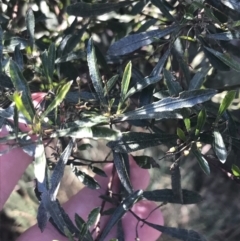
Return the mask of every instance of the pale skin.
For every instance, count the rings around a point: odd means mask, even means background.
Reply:
[[[96,207],[101,207],[103,201],[98,197],[102,194],[106,194],[109,186],[109,182],[112,181],[112,191],[117,193],[119,185],[117,174],[112,177],[113,164],[106,164],[104,170],[108,176],[107,178],[96,176],[95,178],[101,186],[101,189],[96,190],[92,190],[88,188],[84,188],[70,199],[69,201],[63,204],[63,208],[74,222],[74,216],[76,212],[85,220],[92,209]],[[33,158],[24,153],[21,148],[15,148],[6,154],[1,156],[0,157],[0,210],[2,210],[4,205],[15,186],[29,164],[32,162]],[[16,241],[43,241],[53,241],[51,240],[67,241],[68,239],[60,234],[49,222],[46,228],[42,234],[40,230],[36,225],[30,228],[19,237]],[[159,208],[157,209],[148,217],[148,214],[158,206],[154,203],[146,200],[142,200],[134,205],[131,209],[136,215],[143,219],[147,217],[147,221],[157,224],[163,225],[163,217]],[[129,156],[130,164],[130,176],[132,185],[135,190],[146,189],[149,183],[150,177],[148,171],[137,166],[132,156]],[[127,241],[132,241],[136,239],[136,233],[137,219],[129,212],[123,216],[122,221],[125,239]],[[142,227],[141,222],[137,229],[138,236],[141,241],[155,241],[160,236],[160,232],[145,225]],[[102,230],[106,224],[109,216],[103,216],[100,220],[100,226],[94,234],[94,238],[97,236],[98,232]],[[107,241],[112,238],[116,238],[116,226],[105,239]],[[7,135],[6,127],[3,127],[0,133],[0,137]],[[6,145],[0,144],[0,151],[6,149]],[[111,208],[110,204],[106,203],[104,210]],[[26,127],[20,126],[21,129]]]

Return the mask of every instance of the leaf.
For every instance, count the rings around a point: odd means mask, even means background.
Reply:
[[[240,72],[240,66],[239,62],[235,60],[227,53],[221,53],[217,51],[207,47],[204,47],[204,48],[215,56],[221,61],[225,64],[230,67],[236,71]]]
[[[147,156],[134,156],[133,160],[134,158],[134,160],[137,164],[139,166],[142,168],[146,169],[155,168],[160,168],[159,164],[154,160],[154,158]]]
[[[205,174],[209,175],[210,173],[210,169],[209,165],[207,161],[200,152],[197,148],[198,147],[192,147],[191,150],[192,152],[196,158],[201,168]]]
[[[226,41],[237,39],[239,39],[240,37],[240,32],[236,31],[230,31],[232,32],[228,31],[230,32],[226,32],[211,34],[207,34],[206,37],[212,39]]]
[[[173,143],[177,140],[177,136],[175,135],[165,133],[163,134],[153,134],[149,133],[133,132],[125,132],[127,133],[122,133],[122,137],[115,141],[111,141],[107,143],[107,146],[113,150],[118,152],[127,153],[147,148],[148,147],[156,146],[165,143],[173,142]]]
[[[172,111],[176,110],[180,108],[189,108],[201,103],[205,102],[212,98],[216,93],[216,90],[210,89],[205,89],[203,90],[199,90],[185,91],[180,93],[179,97],[173,98],[175,97],[168,97],[164,99],[145,106],[129,112],[116,116],[115,120],[120,120],[122,121],[134,119],[141,119],[142,116],[149,116],[149,118],[154,118],[154,116],[159,114],[161,112],[168,111]]]
[[[218,112],[216,119],[216,122],[218,122],[220,118],[223,114],[228,108],[230,106],[236,95],[236,90],[232,90],[227,93],[222,101],[220,106]]]
[[[206,121],[206,113],[205,109],[204,109],[200,111],[198,115],[196,128],[195,132],[195,136],[198,136],[200,133]]]
[[[98,175],[103,177],[107,177],[107,174],[101,169],[97,167],[93,166],[91,166],[91,168],[92,172],[93,172]]]
[[[30,121],[32,121],[32,119],[22,100],[22,92],[19,92],[21,93],[15,91],[12,97],[13,97],[13,100],[19,112],[21,112],[24,116],[25,117]]]
[[[122,184],[125,189],[129,194],[133,192],[133,189],[130,180],[129,175],[127,169],[127,165],[129,165],[129,162],[128,155],[123,153],[119,153],[115,151],[113,151],[113,157],[114,165],[118,174],[119,180],[120,180]]]
[[[240,168],[238,166],[233,164],[231,169],[234,176],[236,177],[240,177]]]
[[[104,94],[101,77],[99,71],[97,64],[97,60],[96,58],[95,51],[92,39],[91,37],[88,42],[87,51],[87,59],[89,70],[90,76],[94,87],[100,101],[100,104],[103,105],[107,105],[107,101],[104,95]]]
[[[189,132],[191,131],[191,122],[190,118],[184,118],[184,121],[185,127],[188,133]]]
[[[86,225],[85,221],[76,213],[75,214],[75,222],[79,230],[81,231]],[[84,241],[93,241],[92,235],[90,233],[88,229],[87,231],[84,235]]]
[[[209,67],[205,67],[207,68],[202,68],[201,70],[196,73],[190,81],[188,90],[200,89],[202,86],[206,76],[210,69]]]
[[[240,12],[240,4],[238,0],[221,0],[221,4],[222,3],[226,6],[230,8],[239,12]]]
[[[168,89],[171,96],[178,96],[181,91],[182,93],[182,88],[179,83],[180,82],[174,81],[174,77],[171,72],[165,69],[163,69],[163,73],[165,78]]]
[[[151,201],[168,203],[183,204],[187,205],[188,204],[194,204],[202,201],[203,200],[201,196],[196,192],[191,191],[183,189],[182,190],[182,202],[177,198],[176,197],[172,189],[162,189],[160,190],[146,191],[143,192],[143,197]]]
[[[73,172],[84,185],[91,189],[100,189],[101,187],[95,179],[88,175],[84,172],[83,172],[76,167],[72,165],[71,166]]]
[[[35,111],[32,103],[30,90],[29,89],[27,81],[25,79],[20,71],[20,70],[17,64],[12,60],[10,60],[10,62],[9,69],[12,82],[17,92],[21,92],[22,94],[22,102],[27,110],[31,119],[32,120],[35,114]]]
[[[180,203],[183,203],[183,194],[181,186],[181,175],[179,163],[177,160],[175,163],[173,163],[170,169],[171,173],[171,181],[172,189],[174,196],[177,201],[178,199]]]
[[[112,44],[108,50],[107,54],[113,56],[124,55],[132,52],[144,46],[148,45],[152,43],[157,39],[159,39],[179,29],[179,25],[173,25],[171,26],[166,28],[162,30],[153,30],[151,31],[134,34],[127,36]]]
[[[185,142],[187,140],[186,136],[184,132],[181,128],[177,127],[177,134],[180,139]]]
[[[112,11],[118,10],[119,8],[127,6],[131,4],[131,1],[122,1],[124,2],[108,3],[96,3],[92,4],[83,2],[79,2],[68,6],[66,12],[70,15],[72,15],[80,17],[88,17],[88,18],[97,16],[102,15],[106,13],[108,13]]]
[[[101,208],[100,207],[96,207],[98,208],[95,208],[91,211],[89,215],[88,214],[87,226],[90,227],[96,222],[97,218],[100,213]]]
[[[73,146],[74,146],[74,141],[75,140],[71,139],[68,144],[67,146],[62,153],[53,171],[50,182],[51,182],[51,188],[49,192],[50,197],[51,195],[51,200],[56,200],[56,196],[59,188],[60,182],[62,178],[64,173],[64,169],[67,162],[71,154]]]
[[[118,108],[117,113],[119,113],[123,104],[126,99],[126,95],[128,90],[131,77],[132,65],[131,60],[126,66],[123,74],[121,86],[121,90],[120,101],[118,105]]]
[[[113,76],[109,79],[104,87],[104,96],[107,96],[110,92],[111,90],[115,85],[119,77],[119,75],[115,75]]]
[[[41,116],[41,120],[42,120],[53,110],[63,101],[71,86],[73,82],[74,81],[69,81],[69,82],[65,84],[61,87],[59,91],[52,102],[51,102],[47,108],[43,113]]]
[[[169,56],[170,52],[170,47],[159,60],[157,64],[152,71],[150,75],[144,78],[140,78],[140,82],[139,80],[128,92],[126,96],[126,98],[128,98],[132,95],[142,90],[148,86],[154,84],[158,82],[162,79],[162,76],[160,75],[166,61]]]
[[[55,64],[58,64],[71,61],[74,60],[81,59],[85,57],[86,56],[86,52],[81,50],[78,50],[78,51],[67,53],[69,54],[64,55],[59,58],[58,57],[55,61]]]
[[[27,10],[26,17],[26,25],[28,34],[30,39],[30,43],[31,51],[33,50],[34,42],[35,42],[34,38],[35,26],[35,19],[34,14],[32,8],[30,8]]]
[[[54,68],[56,55],[55,44],[53,43],[51,43],[50,47],[49,45],[48,54],[48,73],[49,83],[52,83],[53,79]]]
[[[179,239],[183,241],[208,241],[203,236],[192,230],[189,230],[177,228],[167,227],[155,224],[150,223],[146,221],[144,221],[144,223],[151,227],[155,229],[172,237]]]
[[[222,136],[218,130],[214,130],[213,133],[214,140],[213,144],[213,148],[217,156],[222,163],[225,163],[227,158],[228,153],[227,152]]]
[[[16,46],[19,45],[21,50],[26,48],[28,45],[28,40],[23,38],[17,37],[12,37],[8,39],[5,39],[4,44],[4,48],[2,49],[9,52],[13,52],[14,51]]]
[[[13,58],[16,63],[18,66],[20,71],[23,71],[24,67],[23,56],[20,50],[20,48],[18,44],[15,48],[14,52],[14,56]]]
[[[143,192],[142,190],[139,190],[132,193],[121,202],[121,203],[116,209],[113,214],[110,218],[105,226],[105,227],[100,235],[99,240],[100,241],[104,241],[106,237],[112,228],[123,216],[133,205],[140,200]]]

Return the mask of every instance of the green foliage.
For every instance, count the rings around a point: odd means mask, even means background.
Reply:
[[[0,112],[2,118],[14,120],[14,134],[0,138],[1,144],[16,139],[26,153],[34,153],[35,165],[34,173],[38,183],[38,188],[42,193],[38,216],[38,226],[44,231],[49,214],[56,228],[71,240],[94,240],[89,228],[108,211],[97,207],[91,212],[86,221],[76,214],[74,225],[57,200],[56,195],[66,165],[71,165],[72,171],[87,188],[99,190],[100,186],[96,180],[81,169],[81,165],[87,166],[99,176],[106,177],[106,173],[91,160],[83,160],[78,168],[70,157],[76,144],[82,139],[104,140],[112,152],[114,167],[121,183],[117,202],[113,202],[110,196],[104,197],[114,204],[108,222],[99,235],[97,240],[103,240],[124,215],[137,202],[144,198],[150,201],[179,204],[195,204],[202,200],[200,194],[181,188],[181,176],[182,160],[189,161],[185,156],[188,151],[205,174],[210,174],[211,165],[213,158],[221,169],[239,179],[239,163],[233,163],[227,158],[231,154],[235,154],[239,151],[240,136],[237,128],[240,123],[231,111],[231,105],[237,96],[237,86],[229,84],[220,88],[208,88],[206,81],[211,82],[212,86],[219,86],[214,77],[215,72],[240,71],[239,53],[234,41],[240,39],[239,24],[240,4],[236,1],[176,1],[152,0],[150,1],[82,1],[72,4],[68,1],[60,1],[58,18],[54,15],[57,21],[64,21],[71,15],[76,17],[71,23],[67,22],[65,29],[57,29],[47,24],[48,19],[39,6],[37,11],[30,7],[25,14],[27,37],[15,21],[11,22],[5,14],[1,14],[0,42],[0,71],[2,79],[0,85],[4,92],[1,106],[8,100],[15,102],[14,110],[6,105]],[[165,161],[169,154],[173,161],[171,168],[171,177],[172,189],[161,189],[146,191],[139,190],[134,191],[131,183],[129,165],[129,153],[160,145],[170,149],[164,154]],[[50,177],[48,175],[47,161],[44,150],[43,139],[54,138],[61,140],[67,137],[67,142]],[[190,230],[162,226],[138,219],[146,225],[177,239],[192,241],[205,239],[202,235]],[[159,172],[160,166],[158,160],[150,156],[135,156],[136,163],[142,168],[148,169],[153,167]],[[17,126],[21,117],[37,136],[37,141],[25,141],[27,133],[22,133]],[[30,94],[41,91],[47,92],[40,105],[34,108]],[[229,90],[217,108],[212,101],[217,93],[221,93],[225,90]],[[199,142],[201,147],[207,144],[212,144],[212,155],[202,154]],[[77,152],[90,151],[95,147],[90,144],[83,144],[77,147]],[[164,129],[165,120],[174,125]],[[141,127],[141,131],[137,131],[134,127]],[[9,5],[8,13],[13,11]],[[42,35],[43,29],[48,33]],[[174,151],[169,150],[174,146]]]

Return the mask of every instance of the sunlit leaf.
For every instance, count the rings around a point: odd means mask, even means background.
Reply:
[[[92,39],[90,38],[88,42],[87,51],[87,59],[89,70],[90,75],[92,82],[97,94],[99,99],[101,103],[101,105],[107,105],[107,101],[104,95],[103,87],[102,85],[102,81],[97,64],[97,60],[96,58],[95,51]]]
[[[210,89],[203,89],[205,90],[201,90],[185,91],[180,93],[179,97],[173,98],[175,97],[169,97],[164,99],[145,106],[129,112],[116,116],[115,120],[119,120],[123,121],[133,119],[141,119],[141,116],[144,116],[148,115],[150,119],[151,118],[155,118],[154,115],[165,111],[173,111],[180,108],[188,108],[207,101],[213,97],[216,93],[216,90]]]
[[[81,59],[86,57],[86,52],[81,50],[78,50],[78,51],[67,53],[69,54],[64,55],[59,58],[58,57],[55,61],[55,65],[56,64],[67,62],[74,60]]]
[[[123,105],[126,98],[126,95],[128,90],[131,77],[132,65],[132,64],[130,61],[126,66],[123,74],[121,86],[121,92],[120,101],[119,103],[117,112],[119,113],[121,109],[122,105]]]
[[[18,92],[22,94],[21,98],[22,100],[22,102],[25,108],[29,114],[31,120],[32,120],[35,114],[35,111],[32,103],[30,90],[29,89],[28,84],[21,72],[18,66],[14,61],[10,60],[10,65],[9,67],[11,79],[16,90]]]
[[[227,41],[235,39],[239,39],[240,37],[240,32],[236,31],[234,32],[226,32],[211,34],[207,34],[206,37],[209,38],[217,40]]]
[[[177,134],[179,138],[183,141],[186,141],[187,140],[186,136],[184,132],[181,128],[177,127]]]
[[[120,55],[124,55],[132,52],[144,46],[148,45],[152,43],[157,39],[159,38],[159,39],[171,33],[179,28],[179,26],[178,25],[174,25],[161,30],[154,30],[146,32],[134,34],[127,36],[112,44],[108,50],[108,55],[116,56]]]
[[[220,105],[216,119],[216,122],[218,122],[218,121],[223,114],[231,104],[235,97],[236,93],[236,91],[234,90],[232,90],[228,92],[225,96]]]
[[[104,88],[104,95],[107,96],[110,92],[111,90],[115,85],[119,77],[119,75],[115,75],[111,77],[107,82]]]
[[[175,22],[175,20],[173,16],[171,15],[169,11],[165,6],[164,2],[161,0],[151,0],[152,4],[159,8],[161,12],[165,15],[166,18],[174,22]]]
[[[15,48],[14,53],[14,58],[13,58],[16,63],[18,66],[21,72],[22,70],[23,72],[24,67],[23,56],[20,50],[20,48],[18,44]]]
[[[200,111],[198,115],[196,128],[195,132],[195,136],[198,136],[200,133],[206,121],[206,113],[205,109],[204,109]]]
[[[63,101],[71,86],[73,82],[74,81],[69,81],[69,82],[63,85],[57,94],[54,99],[49,105],[46,110],[45,110],[41,116],[41,119],[43,119],[53,110],[58,107],[59,104]]]
[[[213,148],[217,156],[222,163],[225,163],[228,155],[222,136],[218,130],[214,130],[213,132],[214,140],[213,144]]]
[[[222,3],[226,6],[230,8],[239,12],[240,12],[240,4],[238,0],[221,0],[221,4]]]
[[[236,177],[240,177],[240,168],[238,166],[233,164],[231,169],[234,176]]]

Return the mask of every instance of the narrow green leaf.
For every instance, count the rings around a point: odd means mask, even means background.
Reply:
[[[171,72],[165,69],[163,69],[163,73],[165,78],[168,89],[171,96],[178,96],[181,91],[182,93],[182,88],[179,83],[180,82],[174,81],[174,77]]]
[[[131,77],[132,65],[131,60],[126,66],[123,74],[121,86],[121,92],[120,101],[118,107],[117,113],[119,113],[123,104],[124,104],[125,98],[126,100],[126,95],[128,90]]]
[[[223,140],[222,136],[218,130],[214,130],[213,133],[214,140],[213,144],[213,148],[217,156],[222,163],[225,163],[227,158],[228,153],[227,152],[224,141]]]
[[[22,70],[23,72],[24,67],[23,56],[20,50],[20,48],[18,44],[15,48],[14,52],[14,56],[13,58],[16,63],[18,66],[21,72]]]
[[[240,169],[237,165],[233,164],[231,169],[234,176],[236,177],[240,177]]]
[[[67,8],[67,12],[70,16],[71,15],[82,17],[92,17],[102,15],[109,12],[118,10],[119,8],[130,5],[131,3],[131,1],[122,1],[124,2],[108,3],[91,3],[79,2],[68,6]]]
[[[177,30],[180,27],[177,25],[173,25],[171,26],[166,28],[162,30],[153,30],[151,31],[134,34],[127,36],[112,44],[108,50],[108,55],[115,56],[124,55],[132,52],[144,46],[149,45],[155,41],[157,39],[159,39]]]
[[[201,168],[205,174],[209,175],[210,173],[210,168],[208,162],[206,160],[197,148],[196,145],[196,144],[193,146],[192,146],[191,150],[194,155],[196,158]]]
[[[92,172],[98,175],[103,177],[107,177],[107,174],[101,169],[95,166],[91,166],[90,169],[91,167]]]
[[[171,49],[169,48],[159,60],[157,64],[152,71],[150,75],[144,78],[138,78],[141,80],[138,80],[136,84],[128,91],[126,98],[127,98],[136,93],[142,90],[150,85],[152,85],[158,82],[162,79],[161,73],[166,61],[169,56],[170,52]]]
[[[126,162],[129,162],[128,155],[124,153],[121,153],[113,151],[113,157],[114,165],[118,174],[119,179],[121,182],[123,186],[129,194],[133,192],[133,189],[130,180],[129,175],[127,171],[127,167],[128,163]]]
[[[32,119],[27,109],[26,108],[26,107],[23,102],[22,97],[22,92],[19,92],[21,93],[15,91],[13,95],[13,100],[19,112],[20,112],[30,121],[32,121]]]
[[[228,108],[231,104],[234,99],[236,94],[236,90],[232,90],[227,93],[222,101],[220,106],[218,112],[216,119],[216,122],[218,122],[218,121],[223,114]]]
[[[195,132],[195,136],[198,136],[200,133],[205,123],[206,119],[206,112],[204,108],[203,110],[202,110],[199,112],[197,120],[197,124]]]
[[[90,76],[94,87],[98,96],[101,105],[107,105],[107,101],[104,95],[103,87],[102,85],[102,81],[97,64],[97,60],[96,58],[95,51],[92,39],[91,37],[88,42],[87,51],[87,59],[89,70]]]
[[[187,132],[190,132],[191,128],[191,122],[190,118],[184,118],[184,122]]]
[[[101,208],[99,207],[95,208],[90,212],[90,214],[88,216],[87,222],[87,226],[90,227],[95,223],[100,212]]]
[[[84,220],[76,213],[75,214],[75,222],[77,226],[77,227],[80,231],[84,229],[86,226],[86,224]],[[80,232],[80,234],[81,241],[83,238],[83,241],[93,241],[92,235],[90,233],[88,229],[87,231],[84,235],[86,236],[82,237],[81,236],[82,236]]]
[[[189,108],[201,103],[205,102],[212,98],[216,93],[216,90],[208,89],[200,89],[202,90],[185,91],[180,93],[179,97],[176,98],[172,97],[168,97],[162,100],[153,103],[137,109],[117,116],[114,120],[118,121],[122,121],[134,119],[141,119],[142,115],[144,117],[148,115],[148,118],[156,118],[155,115],[159,115],[159,113],[167,111],[173,111],[182,108]]]
[[[113,214],[108,221],[99,238],[99,241],[104,241],[106,237],[112,228],[123,216],[131,207],[141,199],[143,191],[141,190],[139,190],[132,193],[127,197],[121,203],[116,209]]]
[[[111,90],[115,85],[119,77],[119,75],[115,75],[111,77],[107,82],[104,88],[104,96],[107,96],[110,92]]]
[[[16,137],[16,139],[18,139],[19,127],[18,128],[19,123],[18,125],[19,121],[19,114],[17,106],[15,104],[14,109],[14,119],[13,117],[14,123],[14,130]]]
[[[182,190],[182,195],[183,199],[182,203],[179,199],[176,199],[174,192],[170,189],[160,189],[162,190],[144,191],[142,196],[148,200],[158,202],[164,202],[171,203],[188,205],[189,204],[194,204],[202,201],[203,200],[201,196],[196,192],[183,189]]]
[[[29,114],[30,118],[30,120],[32,120],[35,114],[35,110],[31,99],[31,94],[27,82],[23,76],[17,64],[12,60],[10,60],[9,70],[10,72],[11,79],[16,90],[18,92],[22,94],[21,98],[22,100],[22,102],[25,108]]]
[[[186,136],[184,132],[181,128],[177,127],[177,134],[180,139],[185,142],[187,140]]]
[[[26,25],[28,33],[30,40],[30,44],[31,50],[33,50],[34,42],[35,42],[34,38],[35,26],[35,19],[33,11],[31,8],[29,8],[26,14]]]
[[[74,81],[69,81],[69,82],[63,85],[59,91],[54,99],[43,113],[41,116],[42,121],[52,110],[53,110],[62,102],[69,90],[73,82]]]
[[[227,53],[222,53],[207,47],[204,47],[204,48],[215,56],[221,61],[225,64],[230,67],[236,71],[240,72],[240,66],[239,62],[235,60]]]
[[[170,169],[171,173],[171,183],[172,189],[175,199],[179,201],[181,203],[183,203],[183,194],[181,184],[181,174],[180,169],[179,162],[176,162],[172,164]]]
[[[48,72],[49,84],[50,82],[52,86],[53,79],[54,67],[56,55],[55,44],[53,43],[51,43],[50,47],[49,45],[48,54]]]

